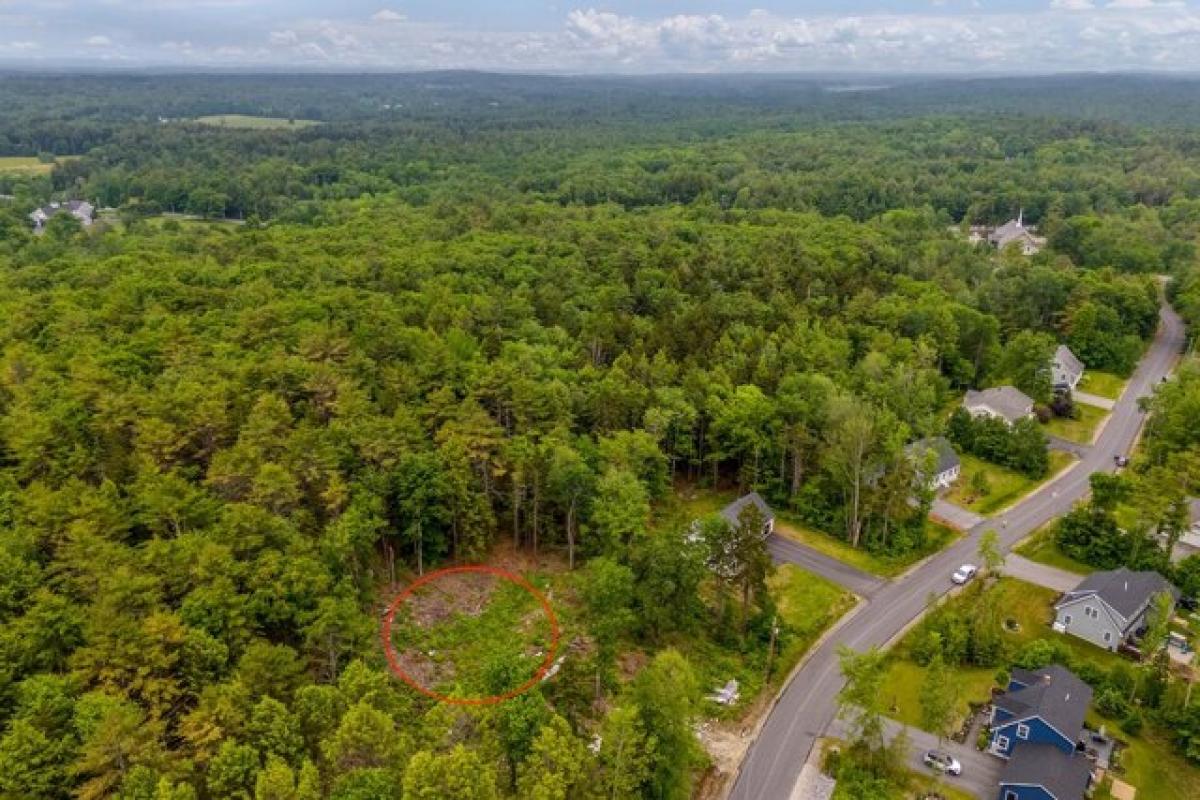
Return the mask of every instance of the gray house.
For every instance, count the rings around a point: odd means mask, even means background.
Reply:
[[[1051,364],[1052,380],[1053,388],[1061,390],[1065,389],[1074,390],[1084,374],[1085,366],[1066,345],[1059,345],[1056,350]]]
[[[1058,632],[1069,633],[1111,651],[1133,638],[1145,625],[1154,597],[1165,590],[1177,601],[1179,591],[1156,571],[1132,571],[1123,567],[1116,570],[1097,572],[1088,576],[1073,590],[1064,594],[1056,604],[1054,628]]]
[[[945,437],[931,437],[916,441],[907,446],[906,453],[914,460],[919,475],[931,490],[947,488],[960,476],[961,460],[951,444]]]
[[[751,492],[741,497],[729,504],[720,511],[720,515],[732,526],[736,528],[740,523],[740,515],[746,507],[752,505],[757,508],[764,521],[762,534],[764,538],[770,535],[773,531],[775,516],[773,510],[757,492]]]
[[[86,201],[72,200],[62,203],[54,202],[34,210],[29,214],[29,218],[33,224],[36,231],[41,231],[49,220],[59,214],[68,214],[75,218],[86,227],[92,224],[95,211],[94,206]]]
[[[1011,425],[1021,419],[1031,416],[1033,412],[1033,400],[1013,386],[1003,386],[979,391],[969,390],[964,397],[963,406],[974,417],[991,417],[1000,419]]]
[[[988,235],[988,242],[1000,251],[1011,245],[1017,245],[1024,255],[1033,255],[1039,252],[1046,243],[1045,239],[1036,235],[1035,229],[1024,224],[1023,217],[1023,210],[1020,210],[1018,217],[992,230]]]

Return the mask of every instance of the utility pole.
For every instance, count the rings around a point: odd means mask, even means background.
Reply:
[[[769,683],[777,638],[779,632],[778,615],[773,615],[766,668],[764,678],[764,684]]]

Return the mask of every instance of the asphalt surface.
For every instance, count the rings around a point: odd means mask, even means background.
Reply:
[[[831,557],[778,535],[774,534],[768,539],[767,546],[776,562],[794,564],[828,579],[848,589],[863,598],[870,598],[888,583],[885,579],[857,569]]]
[[[1004,574],[1030,583],[1060,592],[1072,591],[1084,578],[1080,575],[1033,561],[1015,554],[1008,554],[1003,570]]]
[[[977,524],[960,540],[903,577],[865,595],[869,604],[813,651],[782,692],[743,761],[729,797],[739,800],[786,800],[817,738],[828,728],[836,713],[836,698],[842,686],[836,651],[844,646],[857,650],[886,646],[924,613],[929,596],[946,594],[952,587],[949,577],[961,563],[976,563],[979,537],[988,528],[996,529],[1005,550],[1055,517],[1061,516],[1088,493],[1091,473],[1114,471],[1114,454],[1129,454],[1144,419],[1136,400],[1151,393],[1153,386],[1172,369],[1186,340],[1181,320],[1171,309],[1163,307],[1159,332],[1116,405],[1098,440],[1075,465],[1018,504],[997,517]]]
[[[939,743],[936,736],[922,730],[905,726],[891,719],[885,721],[884,737],[889,743],[902,731],[907,735],[909,745],[906,754],[907,766],[916,773],[936,775],[934,771],[923,763],[923,754],[929,750],[939,750],[948,753],[958,760],[962,768],[959,776],[941,775],[939,779],[947,784],[985,798],[994,797],[998,791],[999,777],[1005,762],[987,753],[976,750],[973,744],[960,744],[948,739]],[[847,726],[836,718],[828,730],[831,735],[844,739],[850,738]]]

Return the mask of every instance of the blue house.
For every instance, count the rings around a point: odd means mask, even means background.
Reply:
[[[990,753],[1006,758],[1011,757],[1016,747],[1026,742],[1052,745],[1068,755],[1075,753],[1093,690],[1067,669],[1053,665],[1034,672],[1015,668],[1006,693],[997,698],[992,711]]]
[[[1085,755],[1078,751],[1078,743],[1082,737],[1084,720],[1092,697],[1092,689],[1068,670],[1057,664],[1038,670],[1014,669],[1006,692],[995,700],[992,713],[990,752],[1008,761],[1001,775],[999,800],[1081,800],[1090,781],[1091,767]]]
[[[1036,744],[1022,744],[1016,749],[1001,774],[999,800],[1082,800],[1090,782],[1091,768],[1087,758],[1081,754],[1066,755],[1056,745]]]

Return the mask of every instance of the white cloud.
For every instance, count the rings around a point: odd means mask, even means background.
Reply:
[[[94,35],[89,37],[85,40],[85,44],[90,47],[108,47],[112,45],[112,41],[109,37],[101,35]]]
[[[398,23],[406,20],[407,16],[394,10],[385,8],[378,11],[373,14],[370,19],[373,21],[383,23]]]
[[[1093,0],[1052,0],[1050,7],[1054,9],[1072,11],[1083,11],[1094,10],[1096,6]]]
[[[1111,0],[1106,5],[1106,9],[1123,10],[1174,9],[1185,8],[1185,3],[1180,0]]]

